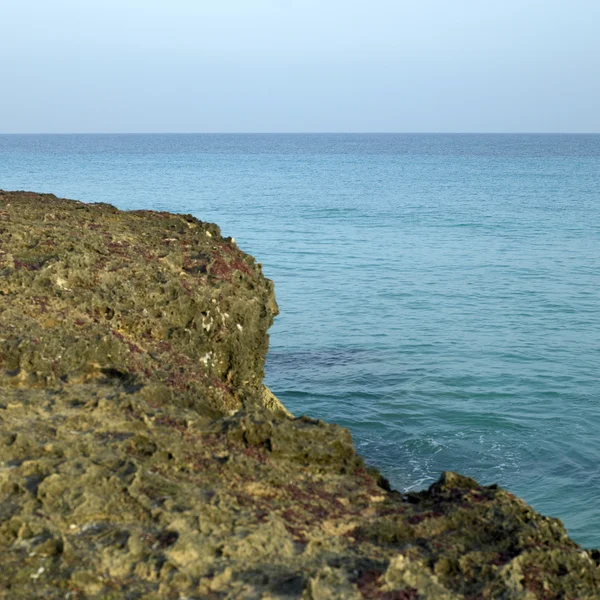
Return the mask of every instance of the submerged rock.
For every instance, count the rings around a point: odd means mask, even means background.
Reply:
[[[189,216],[146,211],[122,212],[108,205],[90,205],[37,194],[0,192],[0,549],[3,559],[0,588],[5,598],[331,598],[430,599],[481,598],[600,598],[600,576],[596,552],[586,552],[569,539],[560,521],[541,516],[509,492],[448,472],[427,491],[405,495],[395,492],[375,470],[365,468],[346,429],[304,417],[294,419],[262,383],[269,327],[277,312],[272,283],[263,277],[258,264],[212,226]]]

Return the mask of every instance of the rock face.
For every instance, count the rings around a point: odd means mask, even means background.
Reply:
[[[217,226],[200,222],[191,216],[143,211],[123,213],[108,205],[91,205],[32,194],[3,194],[0,198],[2,301],[4,309],[0,316],[3,333],[2,358],[4,368],[27,387],[72,383],[98,377],[124,379],[133,387],[143,384],[146,397],[157,402],[191,407],[204,415],[220,415],[256,402],[261,392],[265,357],[268,347],[267,330],[277,312],[272,282],[264,278],[253,258],[241,252],[231,239],[223,239]]]
[[[507,599],[600,598],[600,576],[596,552],[586,552],[569,539],[560,522],[540,515],[506,491],[448,472],[427,491],[406,495],[391,490],[384,479],[355,453],[348,430],[305,417],[293,418],[262,384],[269,327],[277,312],[272,283],[263,277],[258,264],[212,226],[189,216],[144,211],[122,212],[109,205],[89,205],[45,195],[0,192],[0,553],[0,598],[252,598]]]

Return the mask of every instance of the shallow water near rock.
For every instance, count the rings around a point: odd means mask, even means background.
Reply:
[[[436,479],[444,468],[459,471],[486,483],[498,482],[523,498],[540,512],[563,519],[573,539],[587,546],[600,546],[600,510],[596,499],[600,490],[600,421],[598,367],[600,360],[600,277],[597,266],[600,255],[600,136],[288,135],[260,136],[214,135],[124,136],[0,136],[0,189],[30,189],[93,202],[110,202],[123,209],[146,208],[188,213],[217,224],[263,264],[265,273],[274,280],[281,313],[273,326],[266,382],[292,411],[341,423],[351,429],[360,452],[402,489],[421,489]]]

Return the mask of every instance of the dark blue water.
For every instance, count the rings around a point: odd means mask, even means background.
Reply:
[[[109,135],[105,136],[0,136],[0,188],[44,191],[87,201],[108,201],[122,208],[148,208],[192,213],[204,220],[215,221],[263,264],[266,274],[275,280],[281,314],[273,328],[266,381],[291,410],[350,426],[360,451],[401,489],[418,489],[431,483],[443,469],[451,469],[510,488],[541,512],[561,518],[574,538],[587,546],[600,546],[600,296],[600,136],[539,135]]]

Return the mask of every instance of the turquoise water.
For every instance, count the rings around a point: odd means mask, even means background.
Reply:
[[[600,136],[472,135],[209,135],[125,136],[0,136],[0,188],[46,191],[87,201],[108,201],[122,208],[146,208],[193,213],[201,219],[219,223],[225,235],[233,235],[243,249],[255,255],[275,282],[281,313],[272,329],[266,381],[292,411],[339,422],[351,429],[360,451],[402,490],[426,487],[445,469],[457,470],[487,483],[497,482],[523,497],[539,511],[562,519],[575,539],[586,546],[600,546],[600,382]]]

